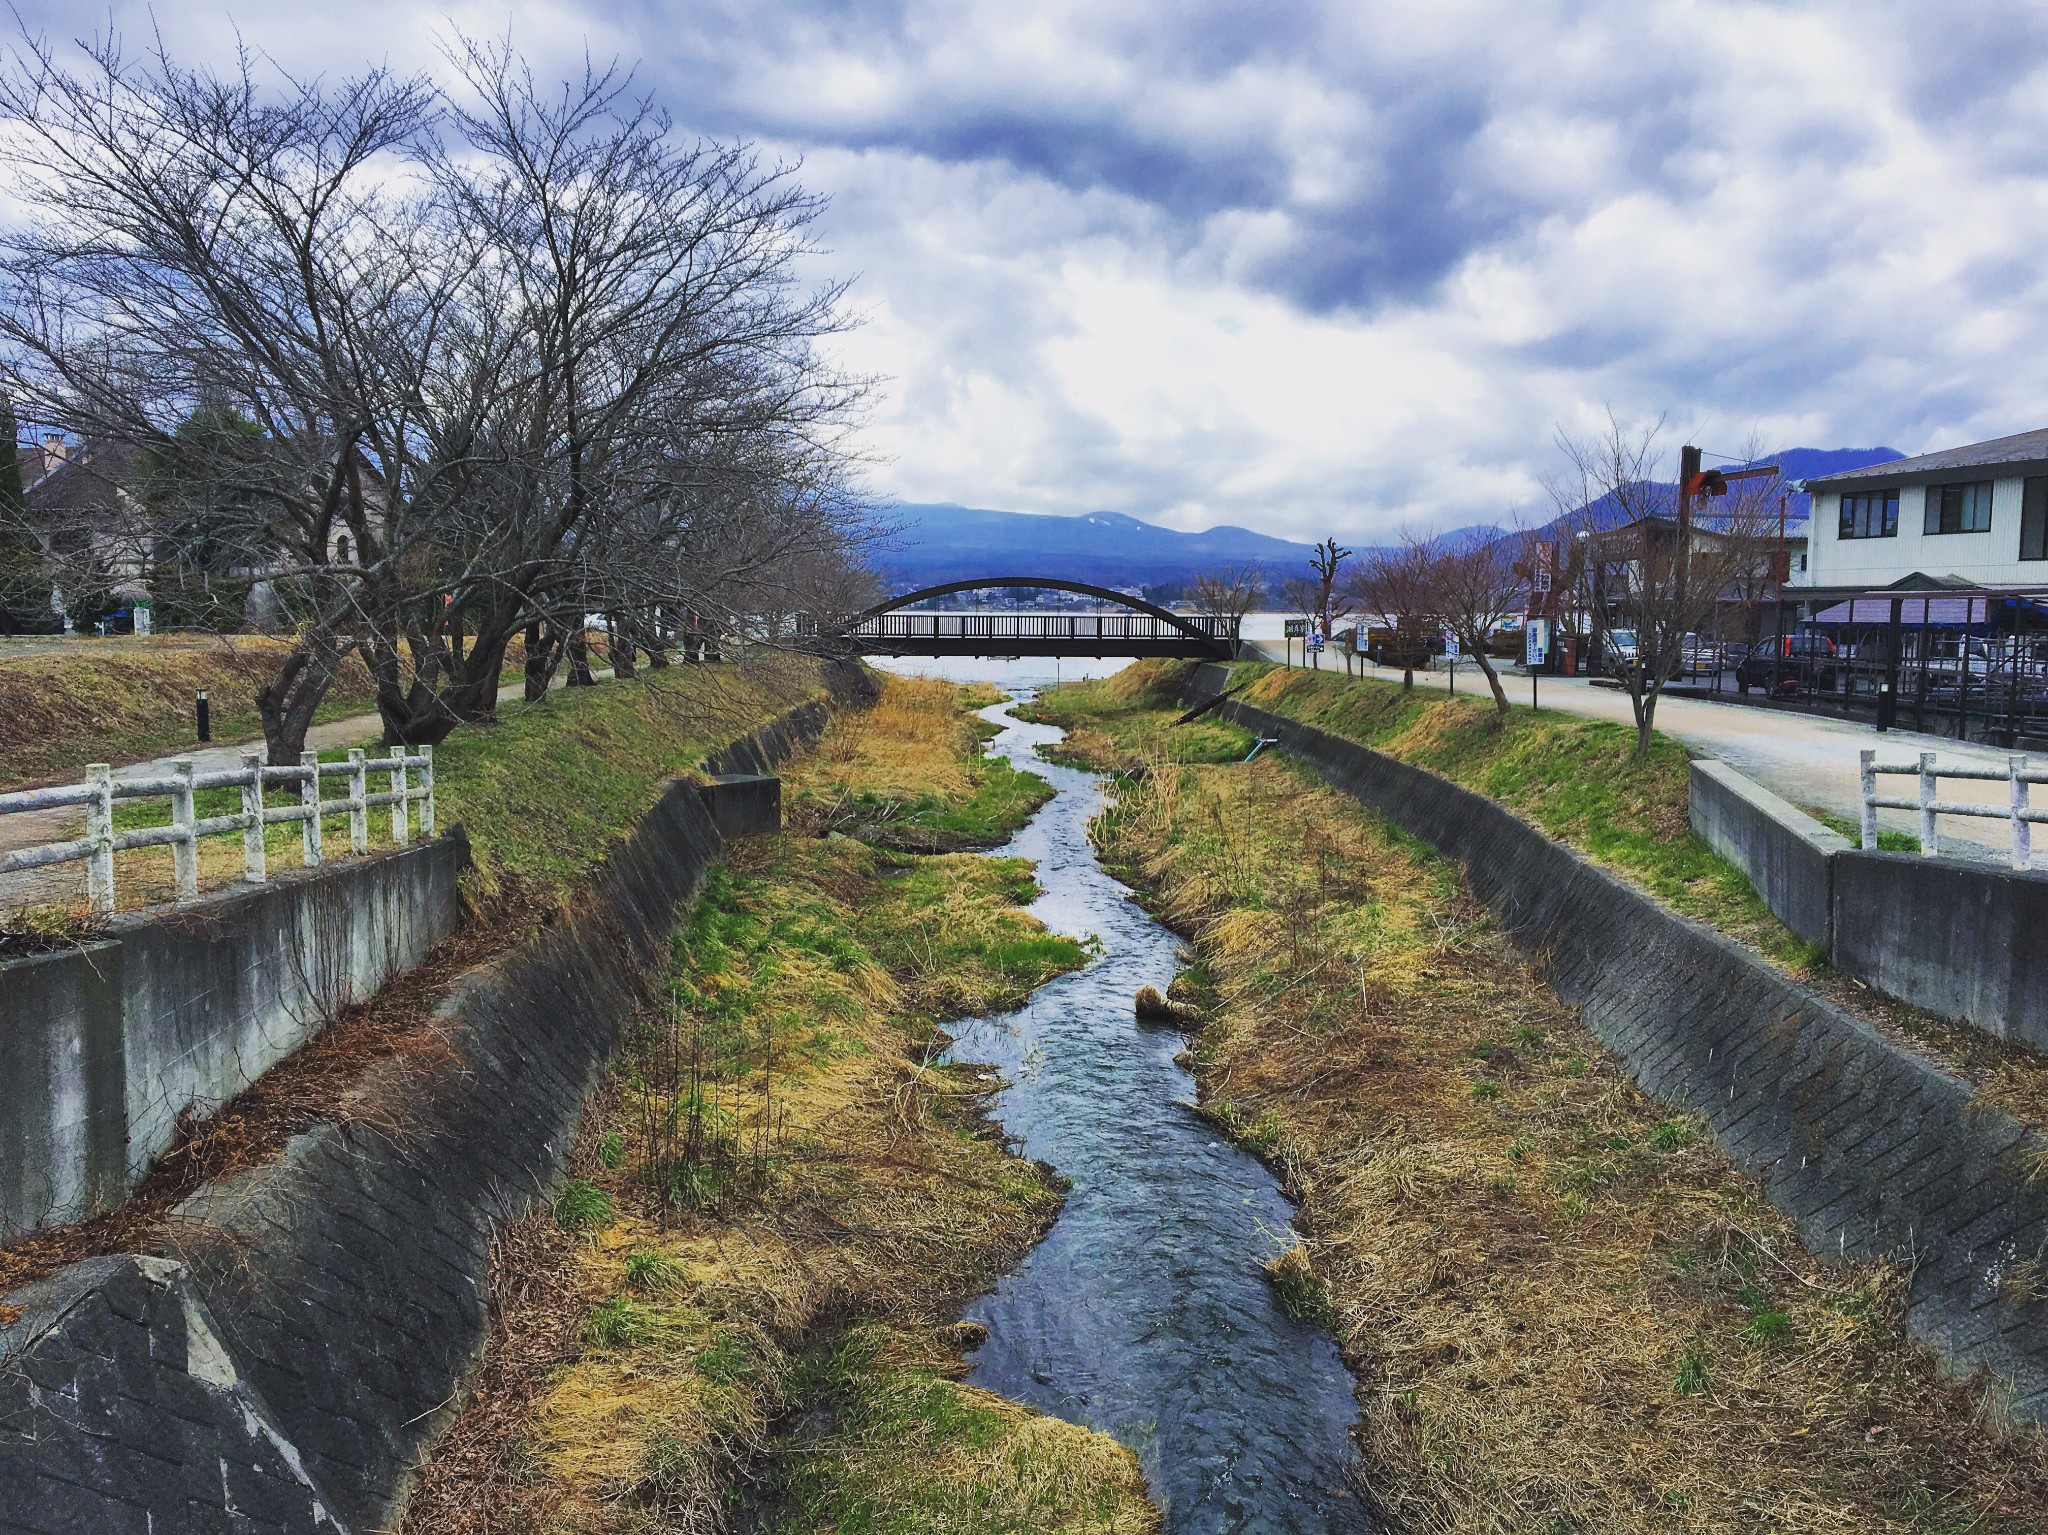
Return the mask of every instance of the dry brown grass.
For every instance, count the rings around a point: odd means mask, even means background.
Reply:
[[[215,741],[232,741],[261,733],[254,702],[256,691],[270,680],[287,647],[284,641],[252,636],[206,638],[169,637],[71,643],[62,648],[8,660],[0,669],[0,718],[8,722],[4,741],[0,741],[0,791],[57,779],[72,780],[92,761],[128,762],[176,750],[194,743],[194,694],[209,691]],[[372,690],[366,670],[353,658],[343,668],[322,717],[370,709]]]
[[[1149,1532],[1157,1528],[1132,1457],[1110,1442],[955,1383],[963,1337],[946,1323],[961,1300],[1029,1246],[1057,1212],[1060,1194],[1047,1170],[1014,1157],[980,1117],[991,1079],[975,1069],[937,1065],[938,1017],[1010,1002],[1078,956],[1014,906],[1024,891],[1016,861],[886,855],[858,841],[786,835],[739,844],[678,944],[669,1011],[643,1021],[607,1098],[590,1112],[554,1230],[531,1222],[507,1243],[480,1388],[415,1488],[403,1529],[427,1535],[534,1529],[569,1532],[706,1531],[721,1528],[743,1473],[777,1477],[779,1418],[805,1405],[835,1422],[847,1408],[820,1387],[808,1350],[831,1350],[854,1318],[881,1341],[867,1362],[888,1383],[911,1382],[997,1416],[994,1434],[970,1444],[940,1433],[916,1461],[914,1487],[880,1463],[888,1444],[839,1443],[836,1479],[875,1505],[937,1491],[962,1520],[914,1527],[1006,1531],[1006,1510],[1029,1504],[1032,1529]],[[879,786],[928,780],[934,738],[971,751],[953,689],[900,692],[880,720],[834,730],[823,762],[794,769]],[[705,1116],[708,1149],[680,1169],[662,1156],[662,1130],[694,1101]],[[678,1040],[705,1066],[694,1088],[665,1074]]]
[[[2048,1483],[2041,1435],[1999,1427],[1978,1390],[1945,1381],[1901,1326],[1902,1274],[1880,1264],[1826,1269],[1700,1129],[1640,1093],[1465,895],[1455,871],[1303,773],[1264,759],[1247,767],[1167,766],[1130,781],[1100,830],[1108,853],[1196,940],[1211,1013],[1197,1051],[1207,1110],[1279,1167],[1301,1202],[1307,1254],[1326,1290],[1340,1343],[1361,1380],[1366,1454],[1374,1486],[1411,1529],[1453,1531],[2037,1531]]]

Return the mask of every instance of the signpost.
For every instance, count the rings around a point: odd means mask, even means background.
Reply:
[[[1293,618],[1285,620],[1284,628],[1284,646],[1287,666],[1292,666],[1292,642],[1297,639],[1304,639],[1304,664],[1306,664],[1306,638],[1308,630],[1308,622],[1306,618]]]

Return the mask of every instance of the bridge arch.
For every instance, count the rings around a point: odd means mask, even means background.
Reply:
[[[1227,637],[1218,632],[1214,621],[1193,621],[1145,599],[1089,583],[1060,578],[1033,576],[995,576],[971,578],[933,585],[890,598],[854,616],[848,623],[849,632],[925,601],[958,593],[993,588],[1063,591],[1100,600],[1155,620],[1173,635],[1173,651],[1183,654],[1197,653],[1227,659],[1235,655],[1237,637],[1234,622]],[[1100,645],[1087,645],[1076,635],[1072,653],[1100,652]],[[1150,644],[1138,653],[1169,653]]]

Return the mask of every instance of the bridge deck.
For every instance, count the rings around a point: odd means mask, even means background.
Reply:
[[[915,613],[895,612],[871,617],[848,631],[861,653],[940,656],[1118,656],[1214,659],[1235,654],[1238,624],[1234,619],[1189,615],[1182,619],[1187,629],[1147,614],[1123,612],[1038,613],[1034,612]]]

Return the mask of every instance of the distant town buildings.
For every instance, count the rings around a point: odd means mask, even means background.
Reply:
[[[1807,569],[1793,580],[1810,587],[1878,589],[1917,577],[1970,587],[2048,586],[2048,430],[2039,430],[1808,480],[1812,509]]]

